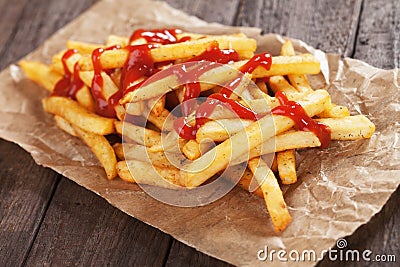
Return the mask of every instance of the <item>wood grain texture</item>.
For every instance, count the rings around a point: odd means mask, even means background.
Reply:
[[[100,197],[69,180],[64,178],[59,184],[26,262],[28,266],[46,265],[51,266],[70,266],[74,265],[83,266],[162,266],[169,247],[171,238],[160,231],[133,218],[113,207]]]
[[[400,49],[400,1],[375,0],[373,1],[365,1],[363,5],[363,11],[360,19],[358,33],[357,45],[354,56],[355,58],[363,60],[368,63],[379,68],[390,69],[399,67]]]
[[[281,1],[273,0],[244,0],[240,3],[235,25],[246,26],[252,26],[261,28],[264,33],[275,33],[294,38],[300,39],[315,47],[327,52],[339,53],[347,56],[352,54],[357,24],[361,6],[361,0],[344,0],[332,1],[328,0],[318,1],[311,0],[301,1],[295,1],[285,0]]]
[[[92,5],[97,0],[88,0],[82,1],[78,0],[60,1],[32,0],[21,6],[19,1],[14,1],[12,5],[8,2],[8,5],[16,7],[20,6],[21,11],[16,22],[14,22],[14,28],[12,34],[10,34],[0,53],[1,65],[3,67],[13,62],[35,49],[46,39],[57,30],[66,24]],[[22,5],[25,1],[21,1]]]
[[[234,23],[235,15],[237,11],[239,0],[190,0],[192,1],[184,0],[164,0],[173,7],[181,10],[191,15],[197,16],[199,18],[209,22],[216,22],[221,23],[227,25],[231,25]]]
[[[28,252],[37,232],[46,211],[48,203],[51,197],[58,180],[58,174],[54,172],[37,165],[29,155],[16,145],[0,139],[0,266],[17,266],[22,264]]]
[[[166,263],[166,267],[176,267],[197,266],[202,266],[225,267],[232,266],[232,265],[214,258],[206,255],[176,240],[174,240],[172,244],[171,251],[170,251],[168,259]]]

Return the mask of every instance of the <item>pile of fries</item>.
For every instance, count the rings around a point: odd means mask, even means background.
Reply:
[[[256,41],[242,34],[228,35],[201,35],[173,29],[150,30],[136,30],[131,38],[109,35],[105,45],[67,41],[67,48],[54,56],[50,65],[31,61],[20,61],[19,65],[27,76],[52,94],[42,101],[44,110],[54,115],[56,125],[69,134],[80,138],[93,151],[103,167],[109,180],[118,177],[128,182],[157,186],[172,189],[195,188],[210,181],[230,167],[222,177],[238,181],[237,185],[265,199],[267,208],[276,232],[284,230],[291,220],[279,183],[289,185],[297,182],[295,150],[314,147],[327,147],[330,140],[355,140],[371,137],[375,130],[374,124],[363,115],[352,116],[346,107],[333,104],[327,91],[311,89],[306,75],[319,74],[320,63],[311,54],[296,54],[290,40],[284,42],[279,57],[265,54],[253,55],[257,47]],[[196,80],[182,82],[178,72],[168,70],[190,61],[220,63],[195,75]],[[204,102],[213,102],[213,108],[206,117],[199,117],[197,111]],[[236,80],[237,84],[228,94],[224,85]],[[207,99],[185,107],[185,101],[199,98]],[[120,142],[110,143],[109,135],[118,135]],[[189,91],[191,84],[195,86],[198,91],[196,95]],[[295,110],[301,115],[299,121],[292,116]],[[185,127],[193,130],[188,134],[183,132]],[[268,162],[266,155],[273,156],[272,163]],[[168,71],[164,75],[156,76],[163,71]],[[216,53],[214,58],[210,57],[211,52]],[[182,106],[179,112],[171,112]],[[245,111],[240,114],[236,110]]]

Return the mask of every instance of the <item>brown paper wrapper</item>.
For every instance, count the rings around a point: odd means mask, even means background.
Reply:
[[[380,210],[400,183],[400,123],[400,103],[399,70],[380,70],[360,61],[347,58],[341,61],[339,56],[324,53],[311,47],[300,41],[294,40],[296,51],[313,53],[321,62],[322,73],[310,79],[314,88],[325,88],[331,93],[333,102],[348,106],[353,114],[365,114],[377,125],[377,131],[370,140],[333,142],[328,150],[311,149],[298,152],[298,170],[299,182],[284,189],[284,196],[289,207],[293,220],[289,227],[280,235],[274,233],[263,200],[237,188],[221,199],[206,206],[194,208],[179,208],[160,203],[148,196],[136,186],[119,180],[108,181],[96,158],[81,141],[66,134],[56,127],[52,117],[41,109],[41,100],[48,93],[24,78],[18,67],[13,65],[0,73],[0,137],[18,144],[30,153],[38,164],[51,168],[104,198],[112,205],[132,216],[165,232],[202,252],[236,265],[257,265],[266,264],[257,259],[257,252],[267,246],[269,250],[285,249],[288,253],[292,250],[315,250],[317,254],[335,245],[337,239],[351,234]],[[273,54],[278,54],[284,38],[271,34],[260,36],[260,29],[229,27],[205,22],[174,9],[164,3],[146,1],[101,1],[54,35],[39,48],[25,58],[49,63],[53,54],[63,49],[68,39],[102,43],[109,34],[128,35],[136,28],[177,27],[200,33],[231,33],[241,31],[258,40],[260,51],[268,51]],[[275,258],[273,262],[268,262],[269,266],[286,265]],[[297,262],[298,266],[315,265],[315,261]]]

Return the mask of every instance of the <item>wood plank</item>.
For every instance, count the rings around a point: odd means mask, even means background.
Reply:
[[[98,0],[87,0],[83,1],[77,0],[51,1],[33,0],[28,2],[23,8],[15,27],[13,33],[5,44],[3,49],[0,54],[1,63],[3,67],[15,61],[35,49],[57,30],[80,14]],[[8,1],[8,5],[18,8],[17,1],[13,1],[12,4]]]
[[[361,7],[362,0],[344,0],[332,1],[328,0],[318,1],[309,0],[303,1],[299,1],[285,0],[281,1],[267,0],[255,0],[253,1],[241,1],[235,24],[236,25],[260,27],[264,33],[276,33],[293,38],[298,38],[317,48],[321,49],[326,52],[340,53],[346,56],[352,54],[353,49],[358,18]]]
[[[8,46],[7,42],[12,39],[12,35],[16,34],[16,25],[22,13],[24,5],[29,1],[27,0],[16,1],[14,4],[10,5],[8,0],[0,0],[0,10],[2,10],[2,16],[0,16],[0,58],[3,53],[2,51]],[[6,62],[0,61],[0,69],[2,69],[6,66]]]
[[[54,172],[37,165],[30,156],[23,149],[12,143],[0,139],[0,245],[0,266],[17,266],[21,265],[30,248],[31,244],[40,225],[42,218],[45,214],[48,202],[51,197],[58,180],[58,174]]]
[[[108,204],[105,200],[64,177],[58,186],[28,258],[26,262],[28,266],[46,265],[51,266],[70,266],[74,265],[85,266],[161,266],[169,249],[171,237],[154,228],[143,223],[129,216]]]
[[[364,2],[362,15],[360,19],[360,24],[354,57],[365,61],[377,67],[386,69],[399,68],[400,48],[400,1],[373,0],[375,1],[366,1]]]
[[[166,264],[167,267],[175,267],[198,266],[203,266],[224,267],[232,266],[232,265],[214,258],[206,255],[176,240],[174,240],[172,244],[171,250]]]
[[[358,36],[355,49],[354,58],[362,60],[380,68],[390,69],[399,67],[400,21],[400,2],[396,1],[374,0],[364,1],[358,29]],[[382,254],[391,255],[396,255],[397,263],[385,263],[385,266],[398,266],[400,254],[400,245],[398,241],[400,240],[400,209],[398,209],[398,203],[400,203],[400,186],[390,198],[381,211],[371,219],[371,221],[361,227],[351,236],[347,238],[350,249],[355,249],[362,251],[368,249],[372,251],[373,255]],[[382,266],[382,263],[374,262],[368,266]]]
[[[233,24],[239,3],[239,0],[226,0],[222,1],[208,0],[164,0],[168,3],[173,7],[179,9],[191,15],[199,17],[199,18],[209,22],[216,22],[221,23],[227,25],[231,25]]]

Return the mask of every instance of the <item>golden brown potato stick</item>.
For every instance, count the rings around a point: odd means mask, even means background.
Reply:
[[[256,68],[252,75],[253,78],[259,78],[277,75],[286,75],[290,73],[305,74],[317,74],[320,70],[320,64],[311,54],[298,55],[300,56],[288,57],[280,56],[272,58],[273,63],[269,71],[261,67]],[[164,78],[143,86],[133,92],[128,93],[121,99],[121,103],[134,102],[145,100],[166,94],[170,91],[175,90],[179,88],[180,82],[176,75],[171,75]],[[237,73],[231,70],[233,68],[238,69],[248,61],[244,60],[235,63],[214,68],[199,76],[199,82],[205,81],[201,85],[201,90],[204,91],[214,87],[215,84],[222,84],[237,77]]]
[[[61,117],[65,119],[72,124],[77,126],[83,130],[101,135],[105,135],[114,133],[114,123],[115,119],[108,118],[102,117],[96,114],[89,111],[83,107],[75,101],[71,99],[63,97],[51,96],[53,97],[44,98],[42,101],[43,107],[45,111]]]
[[[210,140],[214,141],[219,142],[223,141],[229,138],[229,136],[233,135],[242,130],[254,122],[250,120],[238,119],[221,119],[219,120],[215,120],[207,122],[203,126],[198,129],[196,136],[196,142],[200,142],[204,140]]]
[[[276,153],[275,153],[271,166],[272,167],[270,167],[273,172],[278,172],[278,168],[277,159]]]
[[[150,108],[152,113],[156,116],[157,116],[161,115],[164,110],[166,98],[166,96],[164,95],[159,98],[154,99],[150,99],[147,104],[148,107]]]
[[[198,40],[179,43],[160,46],[150,50],[150,54],[154,61],[155,62],[159,62],[172,60],[189,58],[200,54],[206,50],[214,41],[218,41],[220,49],[226,49],[231,48],[237,50],[238,52],[243,51],[255,51],[256,47],[256,42],[254,39],[235,37],[224,38],[216,37],[211,37],[209,38],[205,38]],[[128,50],[124,49],[120,49],[116,50],[112,50],[106,51],[101,55],[100,60],[101,64],[104,69],[110,69],[123,67],[128,55]],[[84,55],[79,63],[82,71],[84,71],[93,69],[92,63],[90,55]]]
[[[332,104],[330,108],[317,115],[318,117],[323,118],[341,118],[345,117],[350,116],[350,112],[347,107],[334,104]]]
[[[84,130],[74,125],[72,125],[77,135],[87,145],[96,156],[100,162],[104,169],[106,173],[109,180],[114,179],[117,175],[116,166],[117,162],[115,154],[113,149],[106,138],[102,135],[95,134]]]
[[[331,140],[356,140],[368,138],[372,136],[375,131],[375,126],[368,118],[363,115],[357,115],[355,116],[351,116],[340,118],[330,118],[318,119],[316,120],[330,127],[331,131]]]
[[[62,77],[59,73],[52,71],[49,66],[39,62],[35,62],[31,61],[22,60],[18,63],[21,68],[27,77],[28,78],[36,83],[48,91],[53,93],[54,88],[57,83]]]
[[[291,217],[289,213],[285,202],[283,196],[282,192],[272,170],[268,166],[265,162],[260,159],[253,159],[249,161],[249,167],[260,185],[262,191],[264,196],[265,202],[275,230],[278,233],[284,230],[288,225],[291,221]]]
[[[276,115],[266,116],[255,122],[249,126],[243,131],[239,132],[212,149],[203,155],[198,159],[189,164],[183,174],[185,185],[189,187],[195,187],[201,184],[218,172],[224,169],[228,166],[231,159],[236,159],[250,151],[272,137],[289,129],[294,126],[294,122],[290,118]],[[318,90],[308,95],[301,104],[304,109],[309,116],[313,116],[319,113],[331,104],[329,94],[323,90]],[[236,149],[231,149],[233,145]]]
[[[180,188],[179,184],[180,184],[179,170],[172,168],[163,168],[151,165],[144,162],[133,160],[128,160],[126,161],[121,161],[117,163],[117,167],[118,175],[124,180],[128,182],[158,186],[163,188],[176,189]]]
[[[280,75],[276,76],[273,76],[269,78],[269,85],[272,91],[275,93],[279,91],[282,91],[290,97],[291,95],[295,95],[299,93],[284,77]]]
[[[189,140],[183,147],[182,151],[185,156],[190,160],[194,160],[200,157],[201,155],[200,146],[199,142],[198,144],[195,140]]]
[[[257,82],[256,84],[259,88],[260,90],[266,94],[268,94],[268,89],[265,82]]]
[[[260,187],[255,179],[253,179],[253,174],[245,165],[241,164],[239,165],[232,166],[222,172],[221,173],[221,177],[232,182],[233,183],[237,183],[237,185],[246,191],[254,194],[261,198],[263,198],[263,194]],[[240,177],[239,181],[238,177]]]
[[[296,75],[290,74],[289,73],[288,78],[290,82],[298,91],[299,92],[304,93],[308,93],[312,91],[313,90],[309,84],[306,76],[304,75]],[[282,46],[281,51],[281,55],[284,56],[295,56],[295,52],[292,44],[290,40],[287,40]]]
[[[77,136],[77,135],[71,123],[70,123],[66,120],[63,118],[59,116],[55,115],[54,118],[56,122],[56,125],[61,129],[67,133],[73,136]]]
[[[232,164],[237,164],[259,156],[276,152],[284,151],[290,149],[304,148],[319,147],[321,144],[319,140],[312,132],[300,131],[295,131],[291,130],[284,133],[278,135],[267,140],[261,145],[254,148],[250,151],[250,155],[245,154],[232,161]],[[277,167],[270,166],[273,171],[277,171]]]
[[[295,154],[295,150],[293,149],[289,149],[291,150],[286,150],[281,152],[277,152],[277,161],[279,176],[282,182],[282,184],[291,184],[296,183],[297,179],[296,171]]]
[[[174,162],[178,162],[183,156],[172,154],[168,154],[168,159],[164,152],[152,152],[148,150],[145,146],[136,144],[125,143],[121,144],[122,143],[116,143],[113,147],[116,154],[119,159],[124,160],[136,160],[144,162],[150,163],[155,166],[162,167],[170,167],[171,165],[170,160]]]
[[[176,118],[174,115],[170,114],[170,113],[167,109],[163,109],[163,111],[158,116],[152,112],[150,112],[147,119],[153,124],[161,131],[167,131],[165,132],[173,131],[174,129],[173,123]]]
[[[121,134],[124,138],[128,138],[129,140],[148,147],[154,146],[155,144],[159,144],[161,141],[161,134],[158,132],[139,126],[126,122],[119,121],[115,121],[115,128],[117,133]]]

